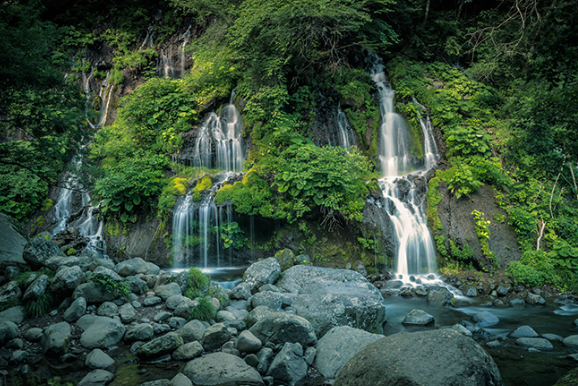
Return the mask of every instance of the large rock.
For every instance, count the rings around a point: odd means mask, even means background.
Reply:
[[[491,357],[473,340],[451,329],[436,330],[410,333],[400,333],[389,336],[367,346],[356,354],[344,367],[338,375],[333,386],[384,386],[399,385],[416,386],[420,385],[437,386],[455,385],[466,386],[502,386],[503,382],[497,366]]]
[[[111,357],[99,349],[95,349],[89,353],[86,357],[85,364],[88,367],[92,369],[104,369],[114,364],[116,362]]]
[[[571,335],[563,339],[563,344],[569,347],[576,348],[578,348],[578,335]]]
[[[250,298],[251,296],[251,287],[252,286],[247,283],[240,283],[234,288],[230,291],[229,296],[231,299],[246,300]]]
[[[0,289],[0,305],[11,303],[18,301],[22,296],[22,292],[17,282],[15,281],[10,281],[2,286]]]
[[[25,311],[23,306],[14,306],[2,312],[0,312],[0,322],[5,321],[9,321],[18,324],[22,323],[26,316]]]
[[[176,331],[183,338],[184,342],[201,341],[205,333],[206,328],[204,324],[198,320],[192,320],[182,327]]]
[[[18,336],[19,332],[18,326],[13,322],[9,321],[1,321],[0,324],[0,345],[2,345]]]
[[[172,354],[172,358],[176,360],[190,360],[195,358],[199,356],[204,352],[204,349],[200,342],[195,341],[195,342],[186,343],[177,348]]]
[[[542,338],[530,338],[524,337],[526,338],[519,338],[516,340],[516,344],[522,347],[527,348],[532,348],[537,349],[543,351],[548,351],[553,350],[553,346],[551,342],[546,339]]]
[[[114,300],[116,297],[112,291],[107,291],[105,287],[101,285],[94,282],[90,282],[88,283],[84,283],[78,286],[74,291],[71,298],[76,299],[82,296],[88,304],[96,304]]]
[[[68,349],[71,337],[71,326],[66,322],[61,322],[49,326],[45,329],[40,342],[43,353],[57,354],[57,355],[65,353]]]
[[[213,386],[237,385],[260,386],[264,386],[264,383],[259,373],[247,364],[239,357],[229,354],[218,352],[201,357],[188,362],[182,372],[185,375],[196,385]]]
[[[294,294],[292,305],[296,310],[296,314],[305,318],[312,324],[318,337],[322,336],[333,327],[346,325],[372,332],[381,333],[383,324],[386,319],[386,312],[383,298],[380,292],[367,279],[357,272],[349,270],[340,270],[301,265],[297,265],[284,272],[282,278],[276,285],[281,289]]]
[[[123,323],[130,323],[134,321],[136,319],[137,315],[136,309],[134,308],[132,304],[128,303],[125,304],[118,308],[119,315]]]
[[[237,349],[242,352],[256,352],[260,350],[262,346],[262,342],[249,331],[248,330],[241,332],[237,339],[236,346]]]
[[[440,306],[450,305],[452,300],[454,297],[452,293],[446,288],[442,287],[431,287],[428,293],[427,298],[427,302],[437,305],[442,305]]]
[[[475,314],[472,319],[476,322],[478,326],[483,327],[487,327],[495,325],[499,323],[499,318],[489,312],[486,311]]]
[[[84,315],[75,324],[84,330],[81,336],[80,342],[82,346],[89,349],[100,348],[105,348],[117,344],[123,338],[125,331],[124,325],[117,319],[107,317],[90,315]]]
[[[509,335],[512,338],[535,338],[539,336],[539,334],[533,330],[530,326],[521,326]]]
[[[87,306],[87,302],[83,297],[79,297],[73,301],[69,307],[65,310],[63,317],[65,321],[70,322],[75,322],[86,313]]]
[[[124,277],[133,276],[139,273],[144,274],[149,271],[149,267],[148,263],[141,258],[135,258],[121,262],[115,266],[115,271],[120,275]]]
[[[226,342],[231,338],[231,334],[227,327],[222,323],[216,323],[206,329],[202,340],[202,344],[205,350],[209,351],[214,350],[219,348]]]
[[[21,225],[13,218],[2,213],[0,213],[0,264],[7,263],[13,263],[24,264],[25,262],[22,257],[25,246],[27,242],[25,236],[25,232]]]
[[[310,322],[304,318],[296,315],[278,312],[264,317],[260,320],[249,330],[253,335],[259,339],[265,344],[268,342],[275,344],[283,344],[287,342],[294,343],[299,343],[304,347],[315,344],[318,340]]]
[[[181,287],[175,282],[159,286],[155,291],[157,296],[161,297],[165,302],[168,298],[169,298],[175,295],[182,295]]]
[[[183,344],[183,340],[181,336],[174,332],[170,332],[143,345],[136,351],[137,355],[142,358],[148,359],[171,353]]]
[[[275,258],[279,263],[282,272],[290,268],[296,264],[297,264],[297,258],[296,258],[294,253],[289,249],[283,249],[275,254]]]
[[[77,256],[54,256],[48,259],[45,264],[48,268],[55,271],[62,267],[66,266],[70,267],[75,266],[89,266],[92,260],[89,256],[83,255]]]
[[[287,342],[276,356],[267,372],[267,375],[272,376],[276,379],[292,386],[307,375],[307,365],[303,356],[303,349],[301,345],[297,343],[291,343]]]
[[[275,258],[271,257],[269,258],[255,263],[248,267],[243,276],[243,282],[249,285],[252,292],[256,292],[260,287],[266,284],[274,284],[280,275],[281,269],[278,262]]]
[[[55,275],[50,284],[50,290],[54,293],[63,296],[68,296],[83,282],[84,278],[84,274],[82,270],[79,266],[74,266],[70,267],[63,267],[58,270]]]
[[[265,292],[259,292],[254,295],[250,298],[251,300],[251,307],[265,306],[273,310],[277,311],[281,309],[283,296],[282,294],[275,292],[267,291]]]
[[[22,257],[25,261],[32,269],[37,270],[43,267],[50,258],[54,256],[59,256],[63,257],[67,256],[63,253],[55,242],[47,240],[41,237],[37,237],[27,243],[24,248]]]
[[[401,324],[408,325],[418,325],[425,326],[434,323],[434,317],[422,310],[415,309],[408,313]]]
[[[265,306],[259,306],[255,308],[245,316],[243,320],[248,327],[252,326],[258,322],[258,321],[266,316],[276,312],[270,308]]]
[[[127,341],[144,341],[150,339],[154,334],[153,326],[148,323],[140,323],[130,328],[126,333],[124,339]]]
[[[31,301],[36,300],[45,293],[50,281],[47,275],[42,275],[35,280],[26,290],[23,296],[23,301]]]
[[[321,338],[317,344],[317,351],[315,359],[315,367],[325,378],[332,379],[336,377],[339,372],[354,355],[366,346],[385,337],[382,335],[372,334],[363,330],[352,328],[348,326],[334,327],[325,335]]]
[[[108,371],[100,369],[96,369],[87,374],[76,386],[104,386],[110,383],[114,378],[114,374]]]

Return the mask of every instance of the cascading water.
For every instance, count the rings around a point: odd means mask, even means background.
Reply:
[[[179,36],[179,41],[183,41],[177,48],[177,52],[176,54],[174,44],[169,45],[168,47],[162,50],[159,50],[159,58],[157,62],[157,72],[159,76],[173,78],[183,78],[186,70],[186,59],[185,52],[186,46],[191,36],[191,26],[189,26],[186,31]]]
[[[383,61],[374,56],[369,57],[371,76],[378,90],[382,122],[380,132],[379,155],[383,176],[379,181],[385,200],[385,208],[395,228],[395,237],[397,245],[395,270],[403,281],[409,281],[409,276],[436,272],[435,250],[431,236],[427,226],[423,200],[419,200],[416,191],[416,180],[423,180],[423,176],[434,167],[439,158],[428,121],[422,121],[425,148],[424,165],[420,167],[419,163],[410,153],[411,140],[408,127],[405,119],[395,112],[393,106],[394,91],[385,77]],[[412,168],[418,168],[412,173]]]
[[[206,169],[216,169],[223,171],[216,176],[217,181],[213,184],[213,188],[203,194],[200,202],[195,202],[191,192],[178,200],[174,210],[173,219],[174,266],[180,268],[193,265],[206,268],[212,264],[220,267],[226,263],[221,238],[221,234],[227,230],[234,219],[234,213],[232,205],[217,206],[214,201],[213,194],[221,185],[235,173],[241,171],[244,158],[242,144],[242,119],[233,102],[233,94],[229,105],[222,108],[220,117],[211,112],[200,128],[191,154],[190,165],[201,170]],[[232,251],[229,247],[228,256],[228,265],[232,264]]]
[[[354,132],[349,124],[346,115],[339,105],[337,113],[337,124],[339,131],[339,146],[344,148],[348,148],[356,144]]]

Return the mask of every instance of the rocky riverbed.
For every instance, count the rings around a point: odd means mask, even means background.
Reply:
[[[74,384],[79,385],[336,385],[447,384],[474,385],[553,384],[575,366],[578,358],[578,331],[571,315],[560,315],[567,328],[554,331],[533,312],[555,306],[564,311],[578,306],[573,295],[515,287],[506,278],[444,277],[445,285],[424,286],[417,277],[411,285],[398,282],[393,274],[367,275],[351,270],[341,270],[300,265],[290,251],[252,264],[246,271],[242,282],[230,291],[213,284],[212,297],[191,299],[184,296],[188,287],[188,272],[172,273],[140,258],[115,263],[87,250],[77,256],[65,256],[54,242],[36,237],[25,246],[23,256],[24,264],[6,264],[0,294],[0,303],[6,310],[0,313],[0,370],[2,385]],[[201,320],[191,318],[192,312],[209,300],[218,311],[213,319]],[[540,362],[552,371],[542,378],[528,379],[512,370],[535,368]],[[48,294],[52,299],[49,315],[32,318],[30,304],[38,305]],[[503,316],[514,310],[527,310],[527,317],[505,323]]]

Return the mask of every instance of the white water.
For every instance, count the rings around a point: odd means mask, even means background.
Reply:
[[[371,76],[378,90],[382,122],[380,130],[379,155],[383,176],[379,181],[385,200],[385,209],[394,225],[396,244],[395,269],[399,278],[410,285],[410,275],[424,275],[420,281],[433,281],[424,276],[437,270],[434,244],[427,226],[423,200],[417,200],[414,176],[422,177],[435,166],[439,157],[434,143],[429,121],[422,120],[422,129],[424,133],[424,165],[420,167],[410,152],[411,140],[408,127],[405,119],[395,112],[393,105],[394,92],[386,78],[382,61],[375,56],[370,57],[371,65]]]
[[[346,115],[339,105],[337,112],[337,124],[339,132],[339,137],[338,135],[339,142],[339,146],[344,148],[348,148],[355,145],[355,136],[353,130],[349,124]]]
[[[225,181],[236,173],[241,171],[244,159],[242,144],[242,119],[233,102],[233,94],[229,105],[224,107],[221,111],[221,116],[211,113],[199,129],[199,133],[194,145],[192,166],[210,169],[216,169],[223,171],[213,178],[213,187],[210,191],[203,194],[200,202],[195,203],[190,191],[186,196],[179,198],[173,212],[173,266],[182,268],[193,265],[204,268],[213,267],[221,267],[225,264],[232,264],[232,248],[225,249],[221,240],[221,231],[220,226],[228,225],[235,219],[232,205],[217,206],[214,201],[213,195],[221,185]]]
[[[191,36],[191,26],[189,26],[185,32],[181,34],[179,38],[182,42],[177,48],[177,53],[174,52],[174,45],[170,45],[165,49],[159,51],[159,58],[157,62],[157,73],[162,77],[168,77],[174,79],[184,77],[186,69],[186,57],[185,52],[186,46]],[[177,62],[179,67],[177,70]]]

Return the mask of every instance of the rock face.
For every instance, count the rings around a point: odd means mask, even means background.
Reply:
[[[26,263],[34,269],[38,269],[45,265],[45,264],[51,257],[56,256],[66,257],[66,256],[60,249],[57,244],[52,241],[49,241],[41,237],[37,237],[28,242],[24,248],[22,256]]]
[[[332,379],[336,377],[339,372],[354,355],[369,344],[370,344],[385,337],[382,335],[374,334],[347,326],[341,326],[332,329],[320,339],[317,345],[317,351],[315,359],[315,367],[325,378]]]
[[[24,236],[25,234],[24,230],[16,220],[0,212],[0,263],[15,263],[24,264],[25,262],[22,257],[25,246],[27,242]]]
[[[243,282],[249,285],[252,292],[256,292],[260,287],[266,284],[273,284],[278,279],[281,269],[279,262],[274,258],[272,257],[253,264],[246,270],[243,276]]]
[[[76,324],[85,331],[81,334],[80,342],[82,346],[89,349],[100,348],[106,348],[116,344],[123,338],[125,331],[125,327],[119,320],[106,317],[90,315],[85,315],[78,320]]]
[[[408,333],[401,333],[389,336],[367,346],[356,354],[345,366],[338,375],[334,386],[380,386],[399,385],[416,386],[420,385],[437,386],[451,385],[470,386],[502,386],[503,382],[498,369],[492,358],[474,341],[451,329]]]
[[[302,317],[285,313],[280,312],[267,315],[256,323],[249,331],[264,344],[271,342],[274,344],[283,344],[287,342],[294,343],[299,343],[304,347],[315,344],[317,339],[311,323]]]
[[[221,385],[238,385],[263,386],[264,383],[259,373],[247,364],[239,357],[229,354],[217,352],[219,353],[209,354],[200,358],[188,362],[182,372],[185,375],[196,385],[214,386]]]
[[[382,295],[367,279],[357,272],[349,270],[339,270],[301,265],[297,265],[284,272],[282,279],[276,285],[281,289],[293,293],[292,305],[296,310],[296,314],[310,321],[318,337],[322,336],[333,327],[346,325],[372,332],[381,333],[383,324],[386,319],[386,312]]]

